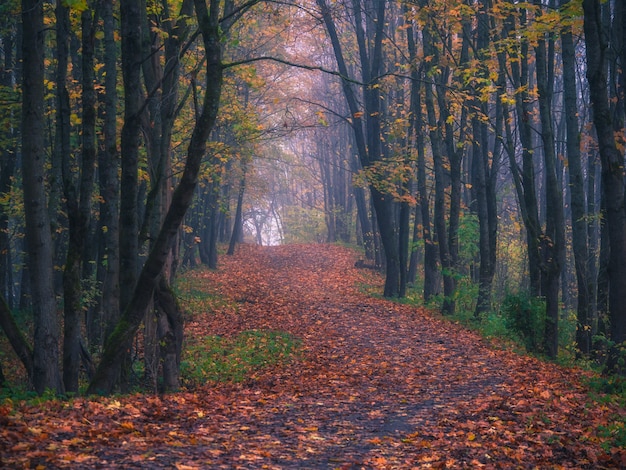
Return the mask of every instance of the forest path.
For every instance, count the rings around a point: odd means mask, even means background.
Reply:
[[[227,307],[195,319],[187,328],[187,335],[231,334],[250,329],[286,330],[302,340],[303,354],[290,364],[264,369],[242,384],[208,385],[197,390],[162,396],[134,396],[27,407],[0,416],[11,430],[0,437],[0,457],[5,463],[56,468],[283,468],[340,469],[375,468],[618,468],[626,463],[624,450],[603,451],[595,431],[618,409],[591,404],[586,390],[580,383],[583,373],[491,348],[480,337],[450,322],[438,320],[426,311],[366,295],[361,286],[382,283],[377,274],[354,268],[355,254],[346,248],[329,245],[294,245],[274,247],[242,246],[234,257],[223,257],[219,270],[205,273],[207,288],[236,302],[237,309]]]

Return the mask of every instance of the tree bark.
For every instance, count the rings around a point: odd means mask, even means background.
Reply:
[[[112,2],[104,1],[102,5],[102,15],[104,27],[104,68],[105,72],[103,105],[104,111],[102,149],[98,156],[98,169],[101,201],[100,208],[100,230],[103,248],[99,264],[99,280],[102,285],[102,295],[97,315],[88,322],[89,347],[103,346],[104,340],[112,331],[120,316],[119,225],[120,188],[118,174],[120,166],[117,144],[117,128],[116,124],[117,110],[117,46],[115,40],[115,22]]]
[[[158,318],[157,320],[163,381],[163,391],[174,391],[180,388],[180,378],[179,369],[181,357],[183,338],[183,316],[177,303],[176,298],[163,276],[162,275],[155,293],[155,302]]]
[[[580,134],[578,116],[576,77],[576,61],[573,37],[571,27],[566,27],[561,32],[565,118],[566,124],[566,139],[572,221],[572,249],[574,257],[577,285],[577,312],[576,341],[578,349],[582,354],[588,354],[591,349],[593,310],[592,300],[595,283],[588,272],[588,260],[589,254],[587,238],[587,220],[586,216],[584,182],[582,167],[580,147]],[[566,6],[571,0],[561,0],[561,7]]]
[[[138,178],[138,164],[142,102],[141,75],[142,52],[141,47],[142,30],[141,21],[140,2],[133,0],[120,0],[121,44],[122,71],[124,87],[124,122],[121,133],[121,195],[119,231],[120,279],[120,310],[124,311],[129,304],[135,287],[137,278],[139,245],[138,240],[139,231],[138,204],[139,183]]]
[[[22,136],[22,163],[26,232],[26,239],[31,279],[31,289],[35,324],[34,339],[33,384],[36,390],[40,395],[49,389],[62,394],[63,390],[59,366],[59,329],[53,280],[53,250],[45,188],[44,109],[44,48],[43,3],[37,0],[22,0],[22,14],[23,36],[22,45],[23,67]]]
[[[437,243],[441,265],[444,289],[444,296],[442,310],[445,314],[453,314],[455,309],[454,293],[455,289],[454,268],[447,234],[446,219],[445,183],[444,166],[443,139],[441,131],[443,124],[437,119],[434,102],[434,94],[433,87],[436,86],[433,79],[429,79],[425,85],[425,104],[427,112],[428,125],[430,129],[430,138],[435,177],[435,197],[434,208],[435,228],[437,232]],[[429,31],[424,29],[424,45],[426,54],[434,57],[426,68],[426,76],[429,76],[432,69],[437,62],[434,39]]]
[[[6,107],[0,130],[0,138],[3,143],[0,153],[0,197],[4,198],[9,196],[16,167],[16,128],[9,122],[16,117],[18,106]],[[13,274],[12,258],[9,231],[9,216],[4,205],[0,205],[0,295],[4,296],[10,308],[14,305],[13,286],[12,278]],[[15,88],[16,75],[14,71],[14,49],[15,45],[14,36],[14,28],[6,25],[6,29],[2,36],[2,45],[4,56],[4,62],[0,64],[0,86],[9,95],[14,94],[17,99],[17,92]],[[11,24],[16,20],[7,18]]]
[[[229,244],[227,255],[234,255],[236,245],[239,241],[242,235],[243,229],[242,211],[243,207],[243,200],[245,191],[247,167],[245,160],[242,164],[242,175],[240,179],[236,209],[234,220],[234,225]]]
[[[546,218],[546,223],[544,235],[541,240],[542,256],[542,294],[546,302],[546,320],[544,340],[544,348],[547,355],[552,358],[556,358],[558,349],[559,297],[561,273],[565,258],[564,221],[562,190],[557,174],[555,146],[551,105],[553,90],[553,75],[554,59],[552,38],[547,42],[541,35],[535,48],[537,84],[539,98],[539,107],[546,179],[546,203],[550,210],[550,216]]]

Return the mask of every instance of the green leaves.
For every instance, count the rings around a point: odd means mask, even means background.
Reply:
[[[63,5],[77,12],[77,13],[81,13],[89,8],[87,0],[62,0]]]

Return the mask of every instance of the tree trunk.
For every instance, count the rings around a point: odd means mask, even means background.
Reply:
[[[238,193],[236,211],[234,219],[234,225],[229,244],[227,255],[234,255],[236,245],[239,241],[242,235],[243,227],[242,212],[246,181],[247,165],[245,161],[242,164],[242,175],[240,181]]]
[[[16,167],[16,126],[11,125],[9,121],[15,118],[18,111],[16,106],[5,108],[0,129],[0,139],[3,143],[0,153],[0,198],[8,198],[12,187],[12,182]],[[12,270],[13,270],[9,232],[9,216],[4,205],[0,203],[0,295],[4,296],[10,308],[15,304],[13,293]],[[4,56],[4,61],[0,66],[0,86],[8,94],[16,93],[15,84],[16,78],[14,70],[14,49],[15,45],[14,36],[14,29],[7,26],[2,36],[2,45]],[[16,20],[10,19],[11,23]]]
[[[140,135],[141,105],[142,96],[140,66],[142,59],[141,40],[142,36],[140,2],[133,0],[120,0],[122,74],[124,86],[124,122],[121,133],[121,195],[119,232],[120,278],[120,310],[124,311],[128,306],[134,290],[137,277],[139,245],[138,241],[139,223],[137,203],[139,187],[138,174],[138,162]]]
[[[553,39],[549,39],[549,46],[541,35],[535,48],[537,84],[539,99],[539,107],[546,179],[546,199],[547,205],[550,209],[550,216],[546,218],[545,233],[541,240],[542,262],[542,294],[546,302],[546,320],[544,341],[545,351],[549,357],[556,358],[558,350],[559,297],[560,279],[565,259],[564,220],[562,190],[557,174],[555,147],[551,105],[553,91],[553,70],[554,64]]]
[[[529,48],[527,39],[522,36],[519,51],[511,52],[511,72],[514,88],[521,91],[515,93],[516,113],[520,143],[522,148],[522,167],[520,173],[514,158],[509,152],[512,173],[519,173],[519,179],[516,187],[518,194],[518,199],[526,232],[530,289],[531,295],[538,298],[541,294],[541,262],[540,249],[541,227],[539,219],[538,206],[536,190],[532,130],[531,125],[532,113],[528,105],[530,99],[528,89],[529,72],[528,67]],[[505,34],[515,29],[515,25],[511,16],[507,21]],[[520,13],[521,27],[526,24],[526,10],[522,7]]]
[[[155,301],[158,318],[158,335],[159,339],[164,391],[174,391],[180,388],[180,377],[179,370],[183,339],[183,317],[174,295],[165,279],[162,276],[155,292]]]
[[[102,295],[97,315],[88,322],[89,347],[103,346],[104,340],[112,331],[120,316],[119,224],[120,189],[118,176],[119,166],[119,155],[117,147],[117,131],[116,127],[117,107],[117,46],[115,40],[115,22],[112,2],[101,2],[102,14],[104,26],[104,71],[105,69],[103,108],[104,108],[102,149],[98,157],[98,169],[101,201],[100,208],[100,222],[103,250],[99,264],[99,280],[102,286]]]
[[[430,137],[435,177],[435,197],[434,210],[435,226],[437,233],[438,246],[444,287],[444,296],[442,310],[445,314],[453,314],[455,309],[454,297],[455,285],[452,260],[447,234],[445,192],[446,188],[444,170],[443,139],[441,133],[442,123],[437,120],[434,103],[434,95],[432,79],[425,86],[425,102],[430,130]],[[436,52],[431,33],[424,31],[426,53],[435,57]],[[434,57],[425,70],[428,77],[437,59]]]
[[[54,288],[53,251],[46,197],[44,133],[44,46],[43,3],[36,0],[22,0],[22,14],[23,36],[22,46],[23,66],[22,135],[22,167],[27,247],[31,279],[31,288],[35,324],[34,341],[33,382],[36,392],[43,394],[47,389],[62,393],[63,389],[59,367],[59,329]]]
[[[574,42],[571,27],[565,27],[561,33],[563,72],[564,102],[565,110],[567,154],[572,221],[572,250],[574,258],[577,284],[577,312],[576,341],[578,349],[582,354],[588,354],[591,349],[593,310],[592,298],[595,287],[595,282],[587,271],[589,253],[587,239],[587,222],[585,204],[584,180],[581,160],[576,81],[576,62]],[[566,6],[571,0],[561,0],[561,7]]]
[[[0,326],[4,332],[13,349],[24,366],[29,380],[29,385],[33,385],[34,373],[34,358],[33,351],[20,330],[10,309],[3,296],[0,296]]]
[[[487,124],[476,115],[472,120],[473,138],[473,148],[471,169],[473,193],[475,197],[474,201],[479,222],[479,253],[480,263],[478,280],[479,288],[474,315],[477,318],[491,310],[492,287],[496,264],[497,232],[496,180],[501,143],[500,136],[496,136],[490,164],[489,140]],[[480,0],[481,9],[478,14],[477,35],[477,57],[482,61],[486,60],[486,51],[489,44],[489,26],[487,14],[488,5],[485,0]],[[503,112],[501,99],[497,98],[495,107],[496,119],[495,133],[501,133],[503,120]],[[488,115],[485,104],[476,99],[475,108],[483,117]],[[504,92],[505,84],[504,71],[500,69],[498,79],[499,86]],[[486,75],[483,69],[482,76]]]

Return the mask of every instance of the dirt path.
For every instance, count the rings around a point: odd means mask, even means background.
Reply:
[[[342,247],[320,245],[264,248],[243,247],[234,258],[224,258],[222,269],[207,275],[207,285],[237,302],[237,312],[226,309],[188,326],[190,331],[225,335],[240,330],[263,328],[286,330],[302,339],[304,356],[287,367],[268,369],[239,385],[208,386],[198,391],[158,397],[127,397],[90,402],[80,400],[43,409],[21,409],[19,419],[5,418],[11,430],[3,456],[6,463],[23,465],[27,454],[30,466],[86,468],[342,468],[618,468],[626,463],[623,450],[602,451],[595,431],[616,410],[589,404],[586,390],[580,384],[580,373],[489,348],[480,338],[448,322],[442,322],[416,309],[364,295],[358,285],[381,281],[370,272],[354,268],[355,255]]]

